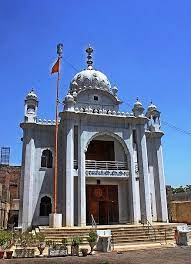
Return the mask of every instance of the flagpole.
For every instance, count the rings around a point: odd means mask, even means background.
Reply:
[[[56,121],[55,128],[55,143],[54,160],[54,164],[55,164],[54,168],[54,172],[53,189],[53,213],[56,214],[57,212],[57,191],[58,173],[58,135],[58,124],[59,100],[59,93],[60,77],[60,73],[62,54],[62,50],[63,46],[62,44],[58,44],[57,46],[58,62],[59,66],[58,67],[58,72],[56,86],[56,99],[55,120]]]

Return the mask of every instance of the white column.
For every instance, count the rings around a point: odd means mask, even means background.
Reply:
[[[24,166],[24,173],[23,178],[24,176],[23,183],[24,181],[23,187],[24,185],[23,194],[23,204],[22,209],[23,207],[22,218],[22,229],[25,230],[32,225],[33,211],[33,178],[34,164],[35,148],[34,139],[29,137],[31,135],[27,135],[24,139],[25,140],[24,144],[26,144],[26,150]]]
[[[85,167],[85,160],[84,143],[84,139],[83,135],[79,130],[78,132],[78,226],[86,226],[86,186]]]
[[[129,153],[128,162],[130,174],[129,181],[129,190],[130,196],[129,194],[130,202],[130,209],[131,207],[130,214],[130,218],[131,222],[135,223],[135,224],[139,222],[138,215],[139,217],[138,210],[138,205],[139,201],[137,200],[136,189],[136,182],[135,163],[134,157],[133,142],[133,138],[132,129],[130,126],[130,137],[128,141],[126,143],[128,146]]]
[[[67,121],[67,133],[66,138],[67,136],[66,145],[66,226],[74,226],[74,178],[73,174],[74,154],[74,127],[72,123],[68,120]]]
[[[150,188],[149,179],[148,164],[147,149],[145,132],[144,125],[138,125],[136,126],[137,136],[137,141],[138,161],[139,174],[140,188],[140,194],[141,214],[141,220],[143,223],[146,219],[147,220],[152,223],[151,203]]]
[[[157,215],[158,221],[167,222],[168,222],[168,213],[167,209],[166,190],[164,173],[163,154],[162,151],[161,138],[156,138],[155,141],[155,143],[157,158],[158,172],[156,176],[157,178],[158,176],[158,181],[157,179],[158,185],[154,188],[158,188],[158,192],[156,193],[161,197],[157,197],[157,203],[161,203],[156,207],[160,207],[160,214]]]

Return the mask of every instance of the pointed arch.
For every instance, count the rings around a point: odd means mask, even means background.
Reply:
[[[52,151],[50,149],[47,149],[43,150],[41,158],[41,167],[50,168],[54,167],[53,166],[53,158]]]

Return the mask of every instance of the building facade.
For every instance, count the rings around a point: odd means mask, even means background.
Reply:
[[[18,225],[19,206],[20,190],[20,183],[21,167],[19,166],[15,166],[0,164],[0,228],[4,228],[5,229],[15,227]]]
[[[118,96],[118,90],[116,86],[112,87],[106,76],[101,72],[94,69],[92,57],[93,48],[89,47],[86,51],[88,53],[87,68],[76,74],[71,81],[68,92],[63,102],[63,109],[60,113],[58,137],[58,185],[57,208],[63,219],[63,226],[85,226],[91,224],[92,216],[98,224],[138,223],[148,221],[154,221],[167,222],[168,220],[161,139],[164,133],[160,130],[160,113],[152,102],[145,113],[141,102],[137,99],[131,113],[120,112],[119,107],[122,102]],[[22,162],[21,197],[19,221],[23,228],[41,225],[48,225],[48,216],[52,211],[53,197],[54,155],[55,129],[55,121],[43,121],[37,118],[38,99],[33,90],[27,95],[25,102],[25,117],[21,127],[23,131],[23,147]]]

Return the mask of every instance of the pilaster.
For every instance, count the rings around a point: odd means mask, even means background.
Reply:
[[[128,145],[129,155],[128,160],[129,158],[129,162],[130,169],[129,167],[130,172],[129,183],[130,201],[131,204],[130,205],[131,210],[130,211],[130,218],[131,222],[136,224],[139,222],[138,211],[138,205],[139,201],[137,200],[136,191],[136,182],[135,163],[134,156],[133,143],[133,139],[132,128],[130,125],[129,129],[130,135],[129,141],[125,143]]]
[[[157,170],[156,176],[155,174],[157,184],[155,184],[155,186],[157,197],[156,201],[158,210],[157,215],[157,220],[160,221],[164,222],[168,222],[167,199],[166,201],[166,190],[164,174],[163,154],[162,151],[161,138],[159,137],[157,138],[155,138],[154,147],[155,145],[156,153],[156,160],[157,166],[156,170]]]
[[[139,174],[140,188],[140,195],[141,215],[141,222],[143,223],[147,220],[152,223],[151,203],[150,191],[149,176],[148,166],[147,147],[146,141],[145,130],[144,125],[140,124],[141,125],[136,125],[137,137],[137,141],[138,161]]]
[[[22,202],[23,200],[23,207],[22,205],[23,210],[22,215],[22,229],[25,230],[32,225],[33,213],[33,186],[34,178],[33,180],[34,174],[33,176],[34,169],[35,145],[33,137],[29,134],[24,138],[24,144],[26,144],[25,157],[24,167],[23,184],[23,197]]]
[[[78,131],[78,226],[85,226],[86,224],[86,185],[85,166],[85,154],[84,149],[84,134],[80,131]],[[81,128],[80,129],[81,131]]]
[[[74,158],[74,126],[72,121],[71,120],[67,120],[67,125],[66,123],[67,128],[66,139],[66,190],[66,226],[74,226],[74,178],[73,174]]]

